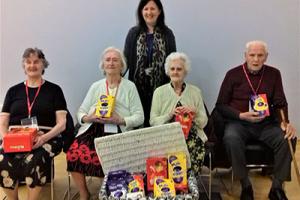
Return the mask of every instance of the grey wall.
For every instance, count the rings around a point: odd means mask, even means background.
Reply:
[[[43,49],[50,64],[45,74],[45,78],[58,84],[63,88],[71,113],[75,114],[85,95],[91,83],[103,77],[98,68],[99,56],[104,48],[111,45],[122,49],[128,29],[135,24],[135,11],[139,0],[63,0],[28,0],[24,1],[16,0],[1,0],[1,36],[0,105],[3,101],[7,88],[25,79],[21,64],[21,56],[26,47],[38,47]],[[269,57],[268,64],[276,66],[281,70],[284,82],[284,87],[289,103],[291,121],[300,129],[300,113],[298,107],[300,100],[300,4],[298,0],[256,0],[252,1],[244,0],[228,0],[224,1],[214,0],[163,0],[166,17],[166,22],[172,29],[176,37],[178,50],[188,54],[192,62],[192,71],[187,80],[202,88],[205,100],[211,110],[216,100],[220,85],[226,71],[230,68],[236,66],[244,61],[243,57],[244,45],[247,41],[255,39],[265,40],[269,45]]]

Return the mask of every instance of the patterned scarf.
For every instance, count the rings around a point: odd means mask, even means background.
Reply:
[[[153,40],[152,59],[148,59],[148,54],[149,50],[147,46],[146,36],[146,32],[141,32],[137,39],[137,62],[136,69],[134,75],[134,79],[136,84],[140,91],[144,91],[147,90],[152,89],[151,94],[158,87],[164,83],[163,80],[165,75],[164,64],[166,56],[166,48],[165,41],[161,32],[159,29],[155,29],[153,35]],[[149,60],[153,61],[149,63]]]

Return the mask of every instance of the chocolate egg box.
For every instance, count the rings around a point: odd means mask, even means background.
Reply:
[[[154,198],[153,193],[146,193],[146,196],[139,199],[142,200],[198,200],[199,198],[199,190],[197,180],[193,172],[189,172],[188,175],[188,191],[190,191],[186,194],[180,194],[175,196],[177,197],[170,198],[166,197],[164,198],[160,197],[158,198]],[[119,200],[119,199],[108,195],[107,188],[106,183],[107,185],[107,179],[108,179],[107,175],[106,175],[103,180],[102,185],[99,192],[99,200]],[[135,200],[136,199],[126,198],[120,198],[120,200]]]

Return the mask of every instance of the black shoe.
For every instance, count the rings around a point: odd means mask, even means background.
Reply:
[[[248,187],[242,189],[241,196],[240,195],[240,200],[254,200],[253,193],[253,191],[252,186],[248,186]]]
[[[271,188],[271,189],[268,196],[270,200],[288,200],[288,199],[285,194],[285,193],[282,189],[278,188]]]

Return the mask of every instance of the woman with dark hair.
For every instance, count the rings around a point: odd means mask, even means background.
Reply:
[[[124,50],[124,53],[127,60],[127,64],[129,72],[128,78],[136,84],[143,106],[145,119],[144,126],[149,127],[149,121],[151,102],[153,93],[156,88],[164,84],[169,82],[170,79],[165,75],[164,66],[165,58],[172,52],[176,51],[176,47],[175,38],[171,29],[166,26],[164,20],[164,11],[160,0],[141,0],[138,6],[137,13],[137,25],[130,29],[126,38]]]
[[[0,149],[0,185],[9,199],[18,200],[18,186],[21,181],[25,180],[28,191],[27,199],[31,200],[35,200],[39,199],[39,195],[43,185],[46,183],[46,176],[49,164],[54,157],[61,152],[62,146],[62,142],[59,134],[65,130],[67,109],[65,99],[61,88],[57,85],[46,80],[42,76],[49,64],[41,50],[37,48],[29,48],[24,51],[23,58],[23,68],[26,75],[26,80],[10,88],[7,92],[0,116],[0,136],[2,137],[7,134],[9,128],[20,126],[23,120],[31,121],[36,118],[37,123],[31,125],[39,126],[39,131],[34,141],[33,150],[29,152],[5,153],[2,147]]]

